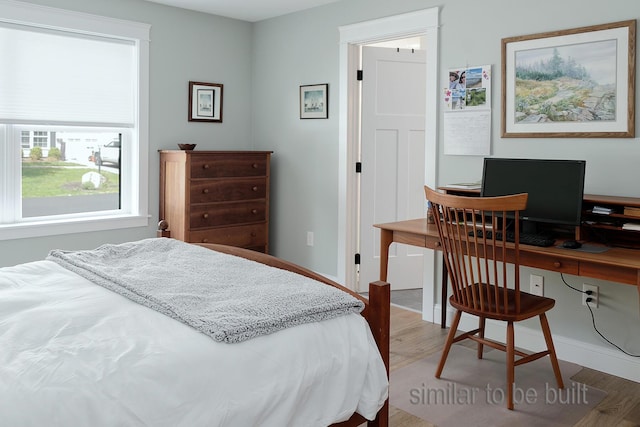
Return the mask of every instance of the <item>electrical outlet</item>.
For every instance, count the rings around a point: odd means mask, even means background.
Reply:
[[[314,246],[314,233],[310,231],[308,231],[307,234],[307,246]]]
[[[544,280],[543,276],[542,276],[531,274],[530,277],[530,293],[536,295],[540,296],[544,296]]]
[[[582,303],[584,306],[588,305],[592,308],[597,308],[599,300],[599,287],[595,285],[583,284]],[[587,298],[591,298],[591,302],[587,303]],[[591,295],[586,294],[587,291],[591,291]]]

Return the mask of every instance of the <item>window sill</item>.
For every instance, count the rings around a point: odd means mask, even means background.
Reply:
[[[70,219],[50,220],[34,222],[26,222],[15,224],[0,224],[0,240],[7,240],[57,235],[98,231],[119,229],[137,227],[146,227],[149,223],[149,216],[131,215],[110,215],[97,217]]]

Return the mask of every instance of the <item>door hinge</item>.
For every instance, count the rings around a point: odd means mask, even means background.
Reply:
[[[360,265],[360,255],[361,254],[357,253],[355,255],[355,263],[356,265]]]
[[[357,79],[358,81],[362,81],[363,79],[363,70],[357,70]]]
[[[362,171],[362,163],[360,162],[356,162],[356,173],[361,173]]]

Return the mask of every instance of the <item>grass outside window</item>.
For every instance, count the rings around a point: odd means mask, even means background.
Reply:
[[[30,161],[25,159],[22,163],[22,198],[70,196],[102,194],[119,192],[119,175],[102,169],[100,173],[104,178],[104,182],[99,188],[95,188],[91,185],[83,185],[82,176],[89,172],[98,172],[95,168],[69,162],[53,161]]]

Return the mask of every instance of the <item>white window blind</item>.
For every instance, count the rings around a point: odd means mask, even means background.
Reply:
[[[13,24],[3,24],[0,28],[0,54],[3,59],[0,66],[0,120],[4,122],[20,122],[58,124],[113,124],[132,127],[135,121],[136,65],[135,44],[130,41],[84,35]]]

